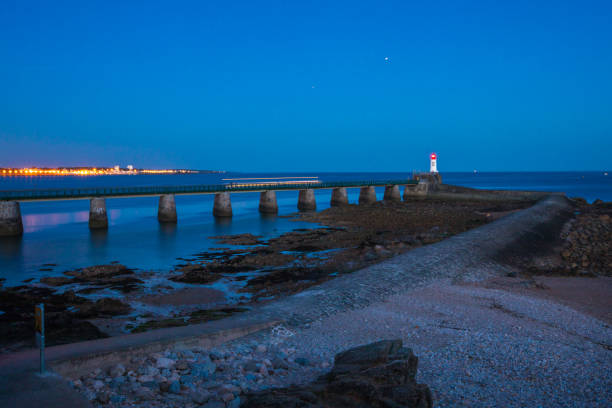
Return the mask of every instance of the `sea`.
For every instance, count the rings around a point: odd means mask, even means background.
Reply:
[[[297,211],[297,191],[279,191],[277,195],[279,216],[263,216],[258,213],[259,193],[233,193],[231,198],[234,216],[230,219],[216,219],[212,215],[214,195],[188,195],[176,197],[178,224],[160,224],[157,219],[158,198],[154,197],[106,199],[109,227],[107,231],[90,231],[88,227],[89,205],[88,200],[21,202],[24,232],[22,237],[0,237],[0,280],[6,286],[15,286],[31,280],[35,282],[42,277],[59,275],[66,271],[88,266],[118,262],[132,268],[142,270],[169,271],[195,254],[224,246],[209,237],[223,235],[249,233],[268,239],[298,228],[309,228],[316,225],[294,220],[287,216]],[[233,173],[229,172],[171,175],[118,175],[96,176],[32,176],[16,177],[0,176],[0,190],[138,186],[208,185],[225,183],[227,178],[289,177],[316,176],[322,181],[401,180],[411,178],[410,173]],[[482,189],[507,189],[564,192],[568,197],[581,197],[591,202],[597,199],[612,201],[612,177],[603,172],[447,172],[442,174],[444,183]],[[317,210],[328,209],[332,190],[316,190]],[[350,203],[357,203],[359,188],[348,189]],[[382,199],[384,188],[377,188],[377,198]]]

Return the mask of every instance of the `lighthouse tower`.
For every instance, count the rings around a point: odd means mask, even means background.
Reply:
[[[438,173],[437,168],[437,157],[436,153],[432,153],[430,156],[430,173]]]

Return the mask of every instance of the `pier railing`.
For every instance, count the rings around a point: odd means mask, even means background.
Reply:
[[[94,197],[118,197],[151,196],[170,194],[180,195],[185,194],[212,194],[226,192],[254,192],[270,190],[328,189],[342,187],[358,187],[417,184],[416,180],[370,180],[368,181],[307,182],[299,183],[236,183],[213,185],[158,186],[126,187],[103,187],[68,189],[40,189],[18,190],[0,190],[0,200],[21,201],[54,200],[83,199]]]

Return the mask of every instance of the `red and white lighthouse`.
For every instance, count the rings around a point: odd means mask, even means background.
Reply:
[[[437,173],[437,157],[436,153],[431,153],[430,158],[430,172],[433,173]]]

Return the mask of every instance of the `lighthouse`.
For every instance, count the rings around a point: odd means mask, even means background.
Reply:
[[[437,157],[436,153],[432,153],[430,156],[430,173],[438,173],[437,168]]]

